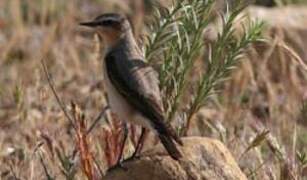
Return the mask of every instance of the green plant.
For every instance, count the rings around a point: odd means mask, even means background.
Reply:
[[[58,158],[59,165],[61,173],[63,174],[66,180],[73,180],[75,178],[77,171],[77,170],[73,161],[68,155],[66,155],[64,151],[59,149],[60,148],[56,148],[55,151]]]
[[[299,164],[298,169],[298,170],[300,174],[301,172],[302,176],[304,176],[303,173],[302,174],[303,169],[307,167],[307,156],[306,152],[302,152],[298,151],[296,153],[296,157],[299,163],[297,164]]]
[[[20,85],[16,85],[14,91],[13,90],[13,95],[14,101],[17,107],[20,107],[22,105],[23,101],[23,90],[21,86]]]
[[[152,62],[156,56],[163,60],[159,70],[160,83],[161,89],[164,92],[163,97],[168,100],[164,102],[167,110],[167,118],[169,122],[174,116],[178,108],[182,94],[187,86],[188,82],[187,76],[192,69],[194,62],[201,52],[203,42],[201,39],[203,29],[210,23],[210,17],[209,15],[212,9],[213,2],[212,0],[198,1],[192,1],[183,0],[179,1],[175,1],[172,7],[169,8],[159,7],[154,14],[154,20],[150,28],[153,33],[149,38],[145,53],[146,59]]]
[[[197,58],[199,58],[204,49],[204,42],[202,37],[203,31],[206,28],[213,17],[211,13],[215,2],[211,0],[200,0],[194,1],[186,0],[174,1],[173,7],[167,8],[160,7],[156,9],[153,22],[149,27],[152,33],[148,38],[145,51],[145,55],[149,62],[154,63],[160,63],[159,75],[164,102],[167,113],[167,120],[171,121],[179,110],[179,106],[183,95],[188,86],[196,86],[196,90],[195,94],[191,95],[190,101],[186,111],[182,113],[182,117],[184,117],[183,134],[186,134],[190,126],[191,120],[194,114],[205,104],[208,97],[214,93],[217,86],[223,80],[228,77],[232,69],[235,68],[238,61],[242,56],[244,52],[250,44],[259,40],[263,23],[257,21],[251,22],[247,26],[242,24],[244,30],[243,35],[238,38],[235,35],[234,24],[239,15],[243,10],[245,6],[240,3],[236,4],[231,12],[228,11],[222,19],[222,31],[218,33],[216,41],[209,45],[206,68],[206,72],[202,73],[196,84],[190,84],[189,73],[193,70],[193,66]],[[163,58],[162,62],[156,61]]]

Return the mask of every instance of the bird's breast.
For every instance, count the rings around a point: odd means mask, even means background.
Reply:
[[[105,91],[106,91],[109,102],[109,104],[113,113],[117,114],[121,120],[129,120],[131,117],[133,113],[133,111],[126,100],[122,96],[112,84],[109,77],[108,76],[107,70],[105,65],[104,63],[103,74],[103,82]]]

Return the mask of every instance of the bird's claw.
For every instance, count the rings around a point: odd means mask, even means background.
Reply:
[[[139,159],[140,159],[140,156],[138,155],[132,154],[134,155],[132,155],[129,157],[123,160],[123,162],[128,162],[132,160]]]
[[[124,166],[123,164],[130,161],[138,159],[140,159],[140,156],[138,155],[133,155],[121,161],[116,163],[115,165],[110,167],[107,171],[109,172],[119,168],[125,170],[125,171],[129,170],[125,167]]]
[[[125,170],[126,172],[127,168],[123,166],[123,161],[119,162],[118,162],[114,165],[110,167],[107,171],[108,172],[110,172],[116,169],[120,169],[118,168]]]

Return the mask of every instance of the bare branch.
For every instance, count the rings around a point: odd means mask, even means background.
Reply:
[[[63,103],[59,97],[55,88],[54,83],[52,79],[53,78],[51,78],[46,65],[44,59],[42,59],[41,62],[43,69],[44,72],[48,82],[49,86],[53,93],[61,109],[66,117],[70,122],[72,125],[75,131],[76,129],[76,128],[74,124],[72,119],[66,109],[66,107],[64,103]]]
[[[87,131],[87,134],[89,134],[94,128],[101,118],[109,108],[109,106],[105,106],[103,109],[96,118],[93,123],[89,128]]]

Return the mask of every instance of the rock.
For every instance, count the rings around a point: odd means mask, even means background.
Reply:
[[[178,161],[171,159],[160,145],[150,151],[144,152],[140,158],[132,161],[125,162],[123,165],[124,168],[117,168],[108,172],[102,179],[111,180],[201,180],[247,180],[246,176],[242,172],[229,151],[220,141],[208,138],[198,137],[187,137],[183,138],[184,146],[180,148],[184,157]]]
[[[291,48],[295,50],[295,51],[302,60],[307,61],[307,55],[306,51],[307,47],[307,6],[294,6],[296,5],[282,7],[266,8],[268,7],[255,6],[251,6],[247,7],[240,17],[247,15],[251,20],[260,20],[265,23],[264,34],[265,38],[278,39],[278,41],[283,41]],[[216,24],[211,24],[206,28],[204,32],[205,40],[209,39],[210,42],[214,42],[218,36],[217,34],[220,27],[221,23],[220,21]],[[242,26],[238,21],[236,30],[239,32],[242,31]],[[217,5],[217,9],[221,9],[224,5]],[[248,20],[248,18],[238,18],[241,20],[245,19]],[[273,39],[269,42],[273,45]],[[263,49],[269,49],[267,46]],[[290,52],[285,52],[288,54]]]
[[[274,8],[268,8],[252,6],[247,9],[247,12],[252,19],[257,19],[261,20],[265,22],[266,26],[265,34],[273,39],[277,37],[291,47],[299,55],[302,60],[307,61],[307,55],[306,51],[307,47],[307,6],[290,6]]]

